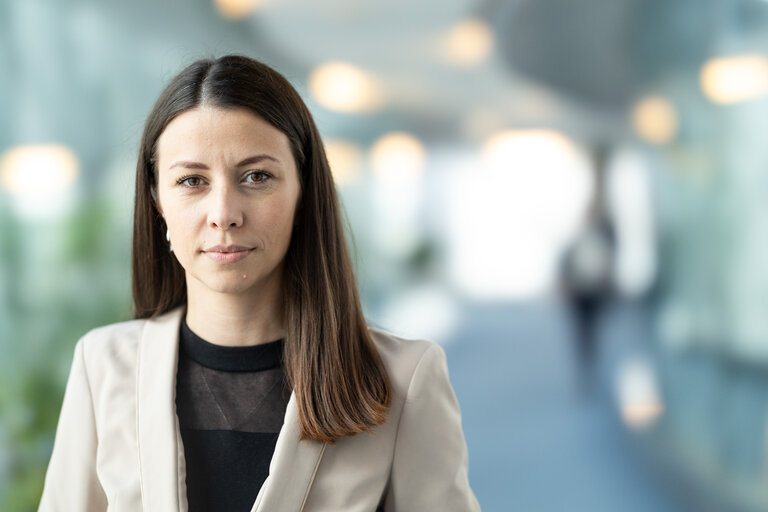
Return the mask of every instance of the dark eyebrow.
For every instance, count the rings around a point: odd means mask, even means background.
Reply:
[[[192,169],[208,169],[208,167],[204,164],[196,162],[184,161],[177,161],[170,165],[169,169],[176,167],[182,167]]]
[[[279,163],[279,160],[269,155],[263,154],[252,156],[243,160],[237,164],[237,167],[241,167],[252,164],[260,162],[264,160],[270,160]]]
[[[241,167],[266,160],[270,160],[279,163],[279,160],[269,155],[261,154],[249,157],[243,160],[236,165],[236,167]],[[181,167],[192,169],[208,169],[208,166],[202,163],[187,161],[176,161],[168,168]]]

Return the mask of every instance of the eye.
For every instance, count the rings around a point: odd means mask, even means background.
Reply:
[[[272,176],[268,173],[264,171],[252,171],[247,174],[244,179],[245,182],[255,184],[262,184],[268,181]]]
[[[187,187],[194,188],[199,187],[202,183],[202,179],[198,176],[185,176],[177,180],[177,184],[186,186]]]

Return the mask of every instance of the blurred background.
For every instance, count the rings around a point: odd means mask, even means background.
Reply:
[[[768,511],[768,199],[768,0],[441,0],[366,2],[347,0],[0,0],[0,511],[32,511],[37,507],[75,341],[94,326],[131,318],[129,255],[136,151],[144,120],[165,82],[198,57],[243,53],[276,67],[298,88],[314,115],[324,138],[351,229],[364,305],[370,322],[404,336],[433,339],[445,347],[470,452],[470,480],[484,511]]]

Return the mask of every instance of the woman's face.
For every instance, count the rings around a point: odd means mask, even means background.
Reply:
[[[281,283],[282,263],[290,242],[296,207],[300,194],[298,173],[288,139],[283,133],[247,109],[223,109],[204,106],[184,112],[170,122],[157,141],[157,205],[167,224],[175,256],[185,270],[188,291],[191,295],[199,290],[231,294],[254,293],[267,289],[279,289]]]

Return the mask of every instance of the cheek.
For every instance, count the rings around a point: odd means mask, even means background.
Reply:
[[[176,243],[180,248],[187,241],[191,240],[189,234],[195,231],[199,222],[200,214],[194,206],[177,204],[169,204],[166,209],[164,217],[167,225]]]
[[[282,204],[279,208],[271,209],[261,218],[261,224],[265,227],[269,234],[269,238],[274,242],[283,245],[287,245],[291,237],[293,225],[293,212],[289,206]]]

